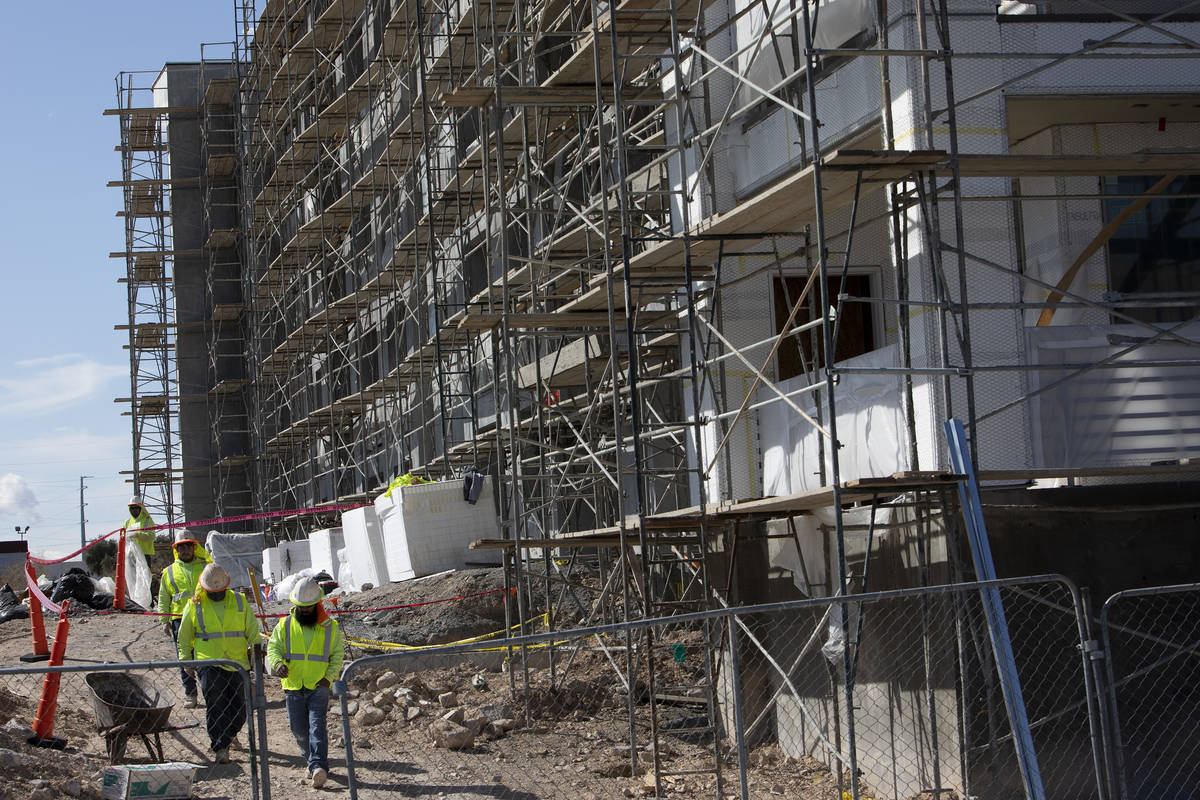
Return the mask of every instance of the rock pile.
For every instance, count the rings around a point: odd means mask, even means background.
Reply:
[[[347,690],[347,711],[358,725],[365,727],[375,726],[387,720],[400,727],[419,722],[422,717],[433,717],[426,728],[435,747],[456,750],[472,749],[477,739],[493,740],[502,738],[519,726],[515,711],[507,704],[480,702],[486,699],[486,682],[480,690],[461,694],[453,688],[427,686],[419,677],[410,675],[403,678],[390,670],[360,681],[358,687]],[[471,681],[474,686],[482,681]]]

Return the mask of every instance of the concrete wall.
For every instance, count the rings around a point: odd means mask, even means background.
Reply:
[[[249,484],[245,468],[224,468],[223,481],[212,468],[222,456],[248,452],[244,401],[239,393],[215,395],[211,391],[218,381],[245,377],[243,344],[235,335],[217,358],[212,354],[214,303],[240,303],[240,293],[234,288],[242,271],[234,250],[229,257],[214,258],[205,247],[212,228],[237,227],[236,193],[231,183],[227,188],[211,186],[204,157],[202,112],[187,110],[168,116],[171,176],[176,179],[200,179],[199,183],[171,187],[171,226],[175,255],[173,272],[176,322],[176,357],[180,412],[178,426],[183,471],[183,510],[185,519],[211,518],[219,515],[218,493],[249,497]],[[209,79],[232,76],[231,64],[167,63],[167,105],[179,108],[200,108]],[[209,146],[232,152],[232,130],[209,131]],[[221,290],[221,296],[210,295],[209,269],[218,271],[212,284]]]

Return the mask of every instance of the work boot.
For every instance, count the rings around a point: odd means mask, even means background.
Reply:
[[[327,779],[328,774],[326,769],[317,767],[312,773],[312,784],[313,788],[319,788],[323,787]]]
[[[191,709],[192,708],[196,708],[198,705],[198,699],[196,695],[187,695],[184,702],[183,707]]]
[[[214,756],[215,763],[223,764],[230,763],[231,760],[229,754],[228,748],[222,748],[215,751]]]

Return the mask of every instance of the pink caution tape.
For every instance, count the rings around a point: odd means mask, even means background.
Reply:
[[[30,592],[35,595],[44,608],[58,614],[62,614],[62,607],[54,603],[48,598],[44,594],[37,585],[35,581],[26,572],[26,580]]]

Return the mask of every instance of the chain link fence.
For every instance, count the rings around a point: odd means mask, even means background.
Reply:
[[[1061,576],[1044,576],[753,606],[465,644],[403,649],[358,659],[346,667],[330,712],[331,776],[326,791],[345,791],[352,799],[414,795],[531,800],[538,798],[670,797],[835,800],[934,798],[1171,798],[1192,796],[1199,770],[1200,584],[1122,591],[1103,604],[1095,644],[1076,587]],[[100,797],[105,766],[182,762],[196,766],[194,796],[254,800],[292,794],[305,769],[287,726],[277,683],[224,662],[158,662],[0,668],[0,766],[46,796]],[[28,747],[45,681],[50,673],[60,677],[52,732],[62,750]],[[180,668],[199,671],[200,702],[191,708]],[[230,732],[235,733],[226,764],[218,751]],[[226,696],[211,709],[204,701],[219,688]]]
[[[1200,779],[1200,584],[1121,591],[1108,599],[1101,611],[1101,633],[1108,677],[1107,685],[1111,758],[1109,764],[1110,796],[1126,800],[1195,797]]]
[[[4,740],[3,767],[23,773],[19,782],[9,773],[7,797],[20,797],[20,784],[28,780],[31,797],[98,797],[113,777],[105,775],[105,768],[113,765],[138,766],[173,763],[195,766],[193,796],[251,800],[270,797],[261,791],[266,762],[261,760],[252,677],[232,661],[193,661],[0,668],[0,716],[6,720],[0,732]],[[55,709],[43,705],[43,686],[52,675],[59,676]],[[201,690],[192,702],[180,670],[196,675]],[[38,728],[38,714],[49,714],[53,728]],[[35,729],[42,734],[40,746],[26,747]],[[148,797],[161,787],[147,783],[144,789]],[[131,779],[131,797],[137,795],[136,777]]]
[[[1095,693],[1080,646],[1083,621],[1077,590],[1065,579],[1050,577],[905,590],[750,607],[522,637],[500,646],[474,644],[404,651],[358,659],[345,670],[341,701],[350,795],[363,798],[422,792],[469,798],[739,797],[860,798],[960,797],[1025,797],[1009,710],[1013,693],[1001,685],[1006,675],[1028,719],[1046,798],[1096,797],[1099,756],[1091,724]],[[998,599],[1006,618],[1007,648],[994,647],[985,597]]]

